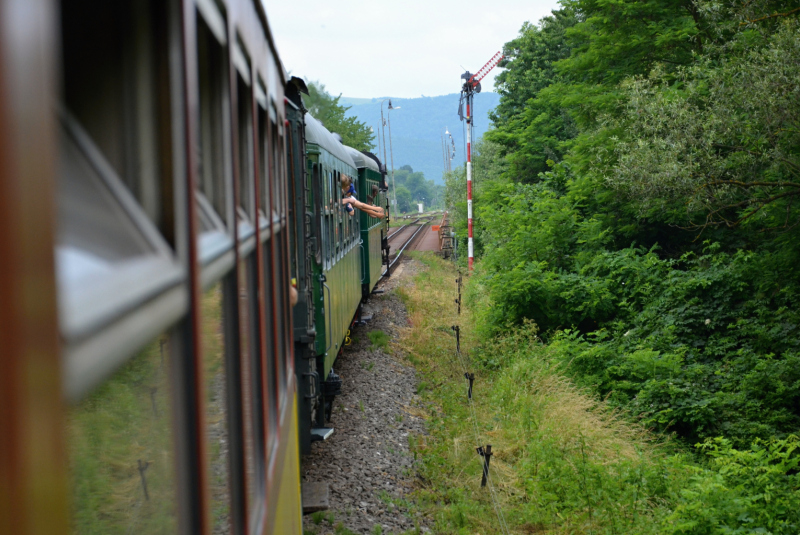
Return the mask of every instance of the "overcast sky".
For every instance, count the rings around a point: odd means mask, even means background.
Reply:
[[[458,92],[461,85],[460,76],[465,69],[475,73],[507,42],[515,38],[525,21],[536,22],[557,7],[557,0],[409,0],[388,2],[380,0],[262,0],[284,66],[293,75],[322,82],[331,94],[367,98],[387,96],[404,97],[434,96]],[[482,83],[484,91],[492,90],[496,68]]]

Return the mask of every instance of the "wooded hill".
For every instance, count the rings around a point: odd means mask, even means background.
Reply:
[[[475,150],[475,225],[477,268],[472,299],[485,305],[481,323],[487,334],[506,333],[535,324],[540,342],[549,346],[548,357],[575,381],[655,432],[674,435],[695,454],[696,475],[671,503],[674,512],[663,530],[672,533],[800,533],[800,441],[800,309],[800,24],[797,3],[768,1],[724,2],[677,0],[562,0],[562,8],[535,25],[527,24],[516,39],[506,44],[496,89],[502,99],[492,115],[494,126]],[[461,247],[467,243],[464,168],[448,176],[448,205],[454,208]],[[485,367],[500,367],[503,362],[487,359]]]
[[[407,164],[418,172],[422,172],[426,178],[443,185],[442,177],[444,168],[442,149],[442,135],[447,127],[454,137],[456,155],[451,167],[461,164],[465,161],[465,141],[461,123],[457,114],[459,99],[458,93],[432,97],[404,98],[392,98],[392,105],[401,109],[391,112],[392,145],[395,170]],[[378,131],[381,117],[380,108],[382,98],[372,99],[366,102],[362,99],[349,99],[342,97],[339,101],[346,106],[351,106],[346,111],[347,117],[353,117]],[[487,90],[475,97],[475,121],[474,134],[477,138],[483,135],[489,127],[489,115],[500,99],[496,93]],[[388,115],[386,102],[384,106],[384,116]],[[388,128],[385,134],[388,142]],[[377,148],[377,137],[374,141]],[[458,89],[457,81],[454,89]]]

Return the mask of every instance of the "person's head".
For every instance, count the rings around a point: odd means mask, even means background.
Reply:
[[[377,198],[379,191],[379,187],[375,184],[373,184],[371,188],[371,195],[368,196],[368,202],[372,203]]]
[[[340,182],[342,191],[345,192],[349,189],[352,184],[352,178],[346,175],[341,175]]]

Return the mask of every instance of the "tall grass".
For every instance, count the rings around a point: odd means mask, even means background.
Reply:
[[[532,323],[499,339],[480,339],[473,307],[463,305],[460,317],[454,304],[457,274],[452,265],[430,254],[415,255],[427,267],[416,276],[413,286],[400,290],[414,326],[405,330],[400,342],[428,387],[422,395],[429,404],[429,436],[414,437],[412,444],[421,467],[419,501],[425,511],[435,519],[436,533],[500,533],[498,507],[513,533],[654,533],[670,512],[670,506],[690,475],[681,456],[668,454],[671,447],[655,440],[653,436],[578,388],[556,370]],[[480,487],[482,460],[475,447],[493,444],[490,472],[495,493]],[[473,397],[474,419],[467,397],[465,370],[475,374]],[[460,326],[462,360],[456,357],[453,324]]]

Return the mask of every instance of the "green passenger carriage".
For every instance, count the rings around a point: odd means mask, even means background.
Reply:
[[[359,211],[358,215],[360,222],[362,247],[361,262],[362,299],[366,299],[382,276],[382,269],[383,259],[382,250],[384,239],[388,237],[388,219],[372,217],[366,213]],[[358,171],[358,177],[356,189],[359,201],[378,206],[386,206],[386,190],[380,165],[376,157],[369,153],[363,153],[351,147],[346,147]]]
[[[311,190],[314,218],[313,230],[315,246],[313,267],[316,339],[317,373],[319,377],[328,379],[321,385],[327,402],[331,400],[337,389],[338,378],[331,373],[334,360],[341,348],[360,303],[361,295],[360,235],[358,216],[349,216],[341,202],[341,178],[345,175],[357,181],[357,169],[345,146],[318,121],[306,113],[307,172],[311,178]],[[316,409],[315,424],[318,428],[323,427],[326,415],[326,403],[319,403]]]

